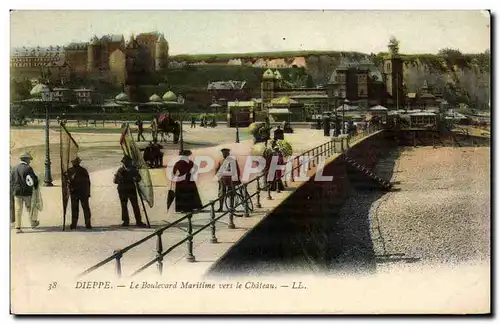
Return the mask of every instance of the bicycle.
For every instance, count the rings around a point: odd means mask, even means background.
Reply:
[[[245,186],[242,186],[235,191],[230,191],[227,195],[225,199],[225,205],[228,210],[232,210],[235,216],[240,216],[244,215],[245,211],[245,206],[244,201],[246,200],[248,207],[249,212],[254,212],[254,207],[252,199]],[[234,208],[232,208],[231,203],[231,197],[234,197],[234,201],[233,203]]]

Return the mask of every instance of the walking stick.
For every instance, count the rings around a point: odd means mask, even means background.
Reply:
[[[148,216],[145,206],[142,193],[137,187],[137,184],[136,186],[136,190],[138,191],[141,202],[145,216],[148,227],[149,228],[151,228],[150,222]]]

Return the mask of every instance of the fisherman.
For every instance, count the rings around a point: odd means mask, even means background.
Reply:
[[[274,132],[274,141],[280,140],[284,140],[284,131],[280,128],[282,127],[278,125],[276,130]]]
[[[231,172],[231,175],[219,175],[219,195],[220,199],[218,212],[221,212],[225,201],[229,192],[236,186],[241,183],[240,180],[240,172],[237,160],[230,156],[230,149],[226,148],[221,149],[222,156],[219,160],[216,167],[216,173],[218,176],[220,168],[224,165],[224,173]],[[234,202],[234,197],[235,193],[233,191],[230,196],[231,202],[232,206]],[[236,166],[235,174],[231,168],[234,165]],[[237,176],[236,180],[233,180],[233,174]],[[230,161],[234,161],[234,164],[232,162]]]
[[[123,165],[118,170],[114,177],[114,183],[118,185],[117,188],[121,205],[123,226],[128,227],[130,222],[127,204],[129,200],[133,209],[137,227],[146,227],[147,225],[142,222],[138,203],[136,185],[141,181],[141,177],[131,158],[125,155],[121,161]]]
[[[77,157],[71,161],[73,166],[67,170],[67,180],[69,184],[70,194],[71,199],[72,221],[69,229],[76,229],[79,216],[79,203],[81,203],[84,215],[85,225],[87,229],[91,229],[91,213],[89,205],[90,191],[91,182],[88,171],[80,165],[81,161],[80,157]]]
[[[140,141],[141,137],[143,141],[146,141],[143,135],[143,121],[140,119],[138,119],[135,124],[137,125],[138,129],[137,141],[140,142],[141,140]]]
[[[22,233],[22,223],[23,205],[26,205],[26,209],[31,213],[31,208],[33,189],[38,189],[39,181],[30,164],[33,158],[29,153],[25,153],[20,156],[20,163],[13,168],[11,172],[11,189],[14,196],[16,207],[15,220],[17,233]],[[39,219],[31,219],[31,227],[34,228],[39,225]]]

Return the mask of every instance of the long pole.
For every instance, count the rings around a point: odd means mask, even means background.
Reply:
[[[53,186],[52,182],[51,169],[50,152],[49,141],[49,112],[48,114],[49,108],[49,102],[46,102],[45,106],[46,110],[45,119],[45,173],[44,186],[48,187],[52,187]]]
[[[142,193],[136,185],[136,188],[140,198],[143,209],[145,216],[148,227],[149,228],[151,228],[150,222],[148,216],[145,206],[143,198]]]

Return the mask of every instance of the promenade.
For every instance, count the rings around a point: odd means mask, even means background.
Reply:
[[[77,231],[69,231],[71,213],[68,207],[66,225],[68,231],[62,232],[62,209],[60,180],[54,180],[54,188],[42,187],[44,209],[40,214],[41,226],[35,229],[26,228],[24,233],[20,234],[11,231],[11,250],[13,294],[26,294],[25,282],[50,282],[55,272],[62,272],[70,276],[75,276],[82,271],[112,254],[114,250],[122,248],[150,234],[157,228],[177,219],[182,216],[175,213],[172,206],[170,211],[166,211],[166,197],[170,184],[166,175],[167,168],[150,170],[154,187],[155,203],[153,208],[146,207],[152,228],[122,228],[120,206],[116,189],[112,181],[113,175],[120,164],[119,134],[106,134],[98,137],[94,134],[75,133],[75,138],[80,145],[84,167],[88,167],[92,183],[90,204],[92,212],[92,230],[84,229],[82,211]],[[233,244],[292,192],[299,183],[289,183],[289,188],[281,193],[272,192],[273,200],[267,200],[263,192],[261,198],[262,208],[257,210],[248,218],[235,218],[236,229],[227,229],[228,216],[223,217],[217,224],[218,244],[207,243],[211,236],[210,229],[203,231],[194,238],[194,249],[197,262],[189,264],[185,259],[187,249],[185,245],[179,247],[169,254],[165,260],[165,272],[172,276],[203,275],[204,271]],[[245,129],[241,129],[240,143],[234,143],[235,128],[224,128],[210,129],[187,129],[184,134],[187,148],[191,149],[195,156],[210,156],[216,159],[221,156],[220,149],[224,147],[230,148],[233,155],[239,157],[241,167],[253,144]],[[297,128],[295,134],[285,134],[286,139],[292,143],[295,153],[299,154],[311,148],[327,142],[329,138],[323,136],[323,131]],[[130,251],[123,259],[123,273],[125,277],[155,256],[156,240],[151,240]],[[217,183],[213,177],[213,172],[199,175],[197,183],[201,198],[204,204],[217,197]],[[165,249],[185,237],[187,224],[181,223],[176,227],[167,230],[163,236],[163,244]],[[193,216],[193,229],[195,230],[208,223],[210,218],[209,210]],[[164,161],[165,166],[177,154],[178,146],[166,145]],[[105,159],[101,160],[98,154],[91,148],[96,147],[98,153],[103,142],[110,146]],[[111,263],[98,270],[100,276],[114,274],[114,264]],[[22,152],[23,142],[29,142],[20,134],[15,134],[11,137],[17,140],[15,148]],[[35,170],[39,172],[39,159],[43,161],[43,156],[35,155]],[[57,165],[58,150],[53,150],[50,155]],[[52,142],[56,145],[57,132],[51,130]],[[156,273],[156,267],[152,266],[145,274]],[[134,224],[132,211],[129,205],[131,224]],[[28,218],[23,218],[23,224],[28,225]],[[250,186],[249,190],[252,194],[256,190]],[[173,272],[169,273],[169,269],[175,264]],[[103,161],[110,164],[104,166]],[[17,160],[14,155],[11,160]]]

